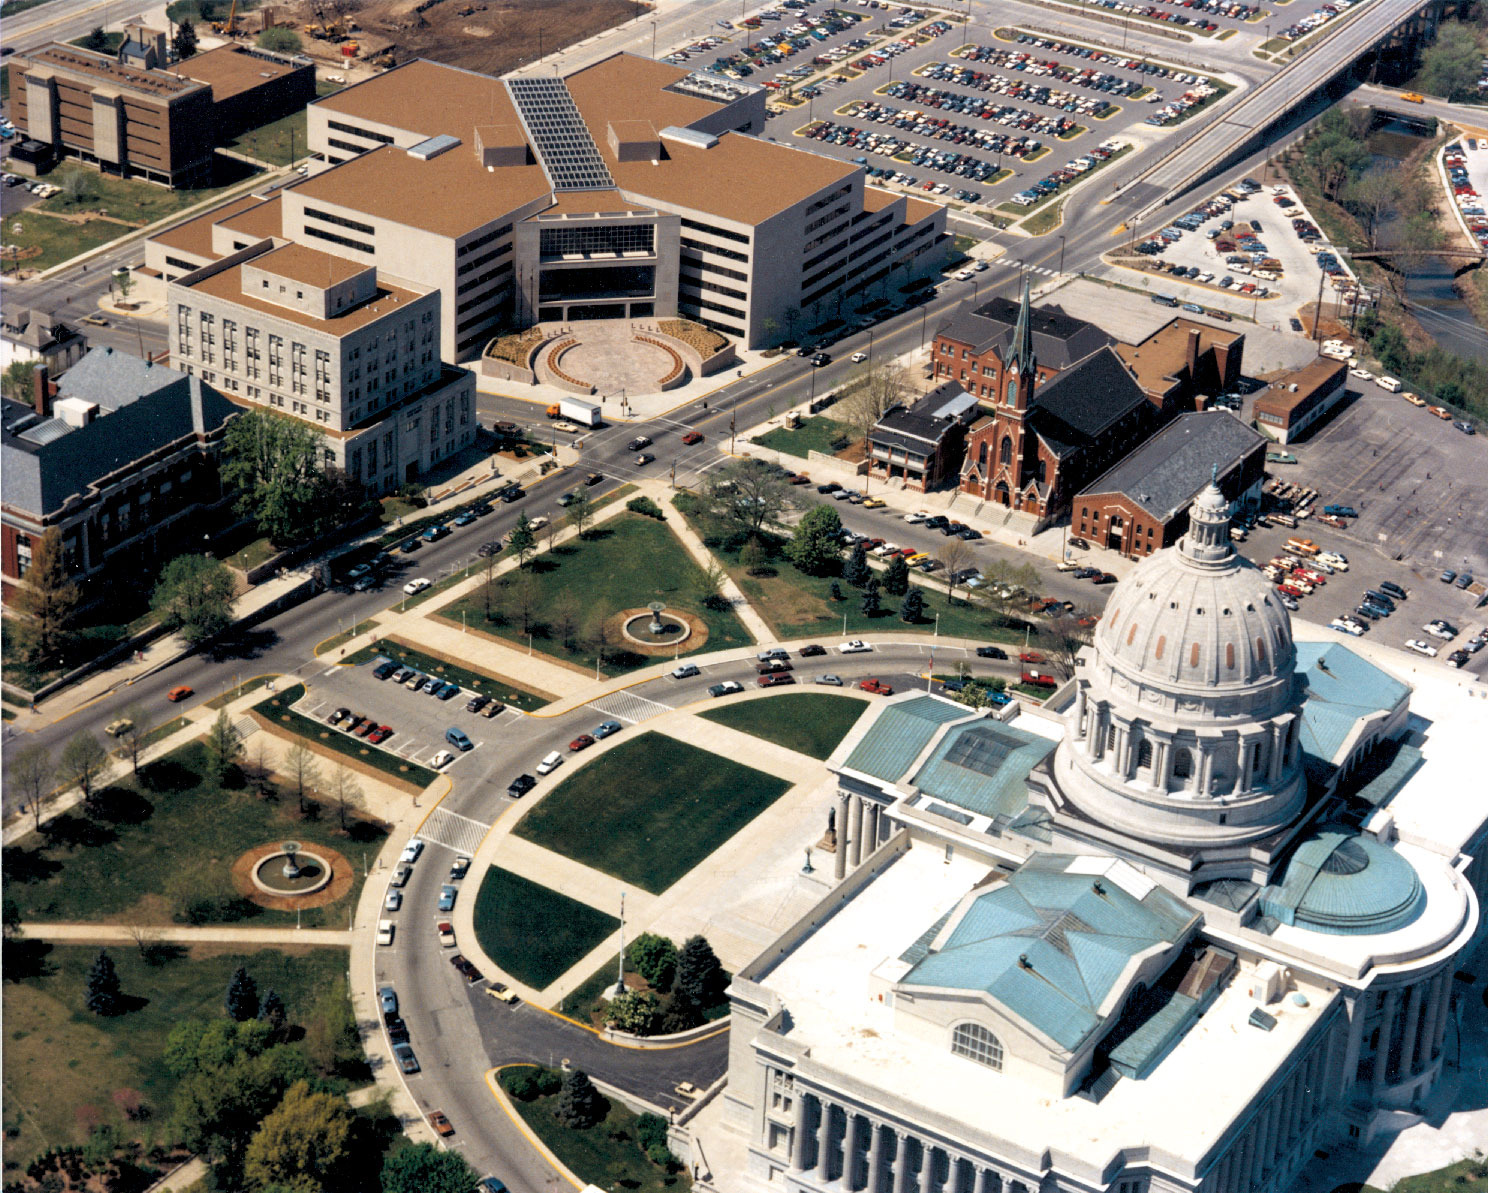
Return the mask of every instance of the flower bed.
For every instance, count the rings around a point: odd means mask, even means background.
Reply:
[[[702,357],[707,358],[727,346],[729,341],[723,335],[695,322],[684,320],[665,320],[658,323],[658,330],[669,337],[679,340],[697,350]]]

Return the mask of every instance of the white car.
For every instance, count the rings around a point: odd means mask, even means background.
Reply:
[[[1456,636],[1454,631],[1444,623],[1438,621],[1434,621],[1423,626],[1424,631],[1436,638],[1446,641],[1450,641]]]
[[[673,679],[683,679],[698,676],[700,672],[699,668],[694,664],[685,664],[674,669],[670,674]]]
[[[1317,562],[1325,563],[1336,572],[1346,572],[1350,569],[1346,558],[1336,553],[1322,553],[1316,557]]]
[[[413,864],[418,860],[424,848],[424,842],[419,838],[413,837],[405,846],[399,858],[399,864]]]
[[[1356,625],[1336,618],[1329,623],[1329,627],[1335,630],[1349,634],[1353,636],[1362,636],[1363,631]]]
[[[404,585],[403,590],[405,594],[412,595],[419,593],[429,588],[432,583],[426,578],[418,577],[411,580]]]
[[[1372,373],[1362,368],[1356,367],[1349,369],[1349,375],[1364,381],[1371,381],[1375,378]]]
[[[397,889],[390,889],[385,897],[384,910],[391,912],[395,912],[400,909],[403,898],[402,891]]]
[[[1065,559],[1059,562],[1056,566],[1056,571],[1065,572],[1076,570],[1083,565],[1076,561]]]
[[[903,520],[910,524],[917,524],[923,522],[931,515],[926,511],[921,510],[903,515]]]
[[[564,760],[562,754],[557,751],[553,751],[546,755],[535,768],[537,774],[546,776],[562,765]]]
[[[870,652],[873,647],[861,640],[851,640],[841,643],[838,648],[840,654],[850,654]]]
[[[455,755],[451,752],[447,750],[441,750],[433,756],[430,765],[435,769],[441,769],[454,760]]]
[[[851,354],[850,361],[853,363],[862,363],[868,360],[868,354],[862,351],[858,351]]]
[[[394,933],[394,925],[392,921],[385,919],[378,920],[376,941],[379,946],[388,946],[392,944]]]
[[[1405,648],[1428,657],[1436,657],[1438,653],[1438,649],[1434,646],[1424,641],[1412,639],[1405,642]]]
[[[874,549],[872,553],[875,557],[886,558],[899,552],[901,548],[895,543],[887,542],[879,547]]]

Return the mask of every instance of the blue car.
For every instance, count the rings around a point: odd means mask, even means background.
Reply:
[[[460,694],[461,690],[460,685],[450,682],[445,682],[439,690],[437,694],[439,699],[446,701],[454,698]]]
[[[452,885],[442,885],[437,904],[437,911],[446,912],[452,911],[457,897],[458,889]]]
[[[462,527],[471,524],[475,521],[477,516],[473,511],[467,510],[462,513],[453,519],[453,525]]]
[[[463,752],[473,749],[473,744],[463,731],[452,726],[446,732],[446,741]]]
[[[602,723],[593,730],[592,736],[596,739],[602,739],[612,735],[620,731],[622,727],[619,721],[609,720]]]

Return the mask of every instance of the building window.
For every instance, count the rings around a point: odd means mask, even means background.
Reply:
[[[1186,748],[1178,748],[1174,750],[1172,771],[1174,779],[1186,779],[1192,777],[1192,752]]]
[[[966,1057],[1001,1072],[1003,1059],[1003,1050],[999,1041],[987,1028],[977,1023],[962,1023],[953,1030],[952,1049],[954,1054]]]
[[[1012,461],[1012,442],[1010,437],[1004,436],[1001,443],[999,458],[999,463],[1003,465],[1009,465]]]
[[[1154,752],[1152,744],[1148,741],[1144,740],[1139,743],[1137,759],[1137,770],[1146,770],[1152,768]]]

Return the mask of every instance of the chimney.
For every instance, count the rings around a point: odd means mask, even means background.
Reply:
[[[44,362],[36,365],[33,370],[33,405],[36,413],[43,418],[47,417],[49,413],[50,390],[49,373],[47,366]]]
[[[1196,382],[1197,378],[1200,344],[1202,332],[1199,328],[1189,329],[1186,356],[1186,362],[1190,383]]]

